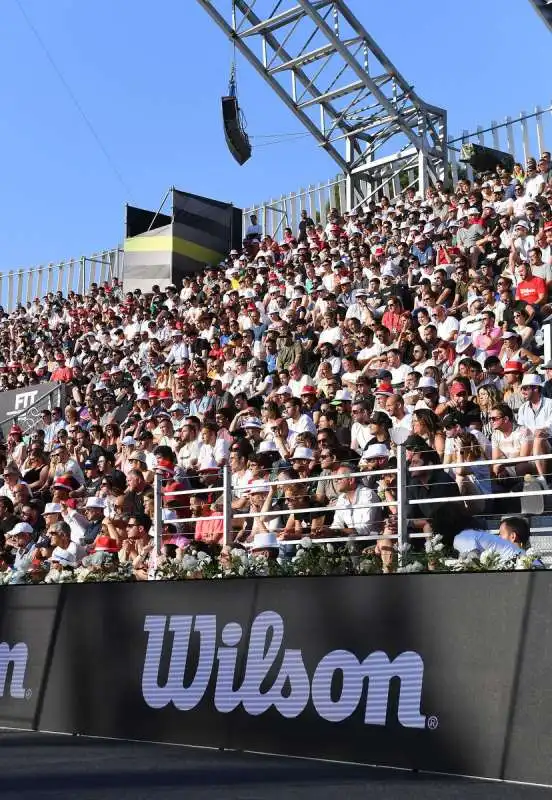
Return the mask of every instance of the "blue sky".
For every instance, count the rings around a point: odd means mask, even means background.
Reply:
[[[334,162],[317,148],[310,138],[258,149],[241,169],[226,150],[220,117],[220,96],[226,92],[231,54],[230,44],[195,0],[43,0],[19,0],[110,155],[109,162],[83,120],[22,15],[16,0],[3,0],[0,39],[1,111],[0,271],[79,256],[116,245],[123,237],[124,202],[155,208],[170,185],[245,206],[336,174]],[[352,9],[423,99],[448,109],[450,133],[551,104],[552,39],[547,29],[525,0],[466,0],[462,5],[434,0],[349,0]],[[250,136],[302,130],[298,122],[247,63],[239,59],[240,102],[246,114]]]

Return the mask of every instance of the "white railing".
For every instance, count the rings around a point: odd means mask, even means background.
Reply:
[[[345,192],[346,188],[345,176],[341,174],[324,182],[309,186],[288,194],[264,202],[243,211],[243,226],[244,234],[250,222],[250,214],[256,214],[263,231],[281,240],[285,227],[290,227],[295,235],[299,223],[301,210],[306,209],[311,217],[315,222],[325,224],[330,209],[334,207],[340,209],[345,208],[346,202]]]
[[[355,510],[378,508],[393,508],[397,529],[397,534],[385,534],[385,538],[395,539],[400,548],[411,539],[427,536],[412,529],[411,523],[418,518],[411,516],[411,508],[421,502],[436,504],[445,503],[469,503],[474,501],[540,497],[552,497],[552,488],[535,491],[499,491],[488,494],[459,495],[425,500],[409,499],[409,492],[416,474],[423,471],[448,471],[474,467],[474,462],[459,462],[407,468],[405,447],[401,445],[396,447],[397,468],[366,472],[351,472],[350,477],[361,478],[396,475],[396,500],[379,501],[363,506],[354,506]],[[205,520],[223,521],[222,544],[229,546],[234,540],[234,521],[259,518],[284,517],[294,512],[292,508],[278,508],[267,511],[233,511],[232,504],[231,472],[228,466],[223,466],[219,474],[223,484],[216,487],[203,489],[192,489],[170,492],[171,498],[181,497],[185,498],[202,494],[223,495],[221,512],[214,516],[177,518],[166,521],[177,527]],[[161,552],[162,543],[163,505],[162,481],[160,475],[155,475],[154,494],[156,506],[154,530],[157,552]],[[511,466],[538,461],[552,461],[552,453],[536,456],[521,456],[509,459],[487,459],[475,462],[478,466],[489,465]],[[335,535],[315,539],[321,542],[350,542],[352,537],[355,541],[375,541],[381,537],[381,523],[375,523],[373,532],[351,537],[340,535],[337,529]],[[282,488],[286,486],[336,480],[335,474],[280,481],[263,481],[265,486]],[[551,512],[536,516],[528,513],[532,537],[550,536],[552,529],[550,525],[538,525],[539,519],[552,516]],[[317,514],[336,512],[336,506],[308,506],[297,510],[302,514]],[[300,539],[284,539],[281,545],[297,545]],[[495,514],[489,513],[482,515],[487,521],[498,521]],[[545,546],[546,555],[552,555],[552,547]],[[489,530],[495,533],[499,530],[496,525]],[[238,493],[242,493],[247,490],[240,486]],[[193,538],[193,533],[188,533],[182,534]],[[491,473],[491,482],[495,480]],[[523,515],[523,507],[519,513]]]
[[[119,247],[58,263],[52,263],[31,268],[11,270],[0,274],[0,304],[5,310],[10,311],[20,304],[24,305],[37,297],[41,298],[48,293],[61,291],[65,297],[70,290],[82,294],[88,291],[92,283],[100,283],[123,277],[123,251]]]
[[[503,122],[492,121],[488,126],[478,126],[474,132],[464,131],[460,136],[450,137],[448,154],[451,177],[455,183],[458,179],[460,170],[465,168],[469,178],[472,172],[458,161],[463,142],[473,142],[509,153],[523,165],[530,154],[537,157],[543,150],[552,149],[552,104],[545,107],[537,106],[531,114],[524,111],[513,117],[507,116]],[[243,225],[244,233],[249,223],[249,215],[256,213],[263,232],[282,240],[283,227],[290,227],[295,235],[298,228],[301,210],[306,209],[314,222],[326,223],[329,209],[335,206],[340,210],[346,210],[345,175],[339,175],[325,182],[282,195],[278,198],[259,203],[243,211]],[[398,162],[390,162],[383,192],[391,199],[407,186],[417,186],[417,174],[415,170],[399,168]]]

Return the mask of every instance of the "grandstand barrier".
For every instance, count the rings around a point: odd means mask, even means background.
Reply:
[[[516,116],[507,116],[503,122],[492,121],[488,126],[477,126],[475,131],[464,130],[461,135],[448,138],[448,154],[450,176],[455,184],[461,172],[465,172],[469,178],[474,178],[471,167],[458,163],[462,144],[472,142],[507,152],[524,165],[528,156],[540,154],[544,150],[552,148],[552,104],[543,107],[537,106],[532,113],[522,112]],[[283,229],[290,226],[296,232],[299,224],[301,211],[305,208],[314,221],[326,224],[330,208],[336,207],[341,211],[348,210],[346,206],[346,177],[342,174],[320,183],[296,190],[246,208],[243,213],[243,230],[248,229],[250,215],[255,212],[264,233],[283,239]],[[417,169],[404,168],[404,155],[390,162],[382,186],[378,184],[378,191],[391,199],[397,196],[409,186],[417,187]],[[365,199],[370,199],[370,192]]]
[[[0,274],[0,305],[7,311],[11,311],[19,305],[25,305],[32,302],[36,297],[41,298],[48,293],[60,291],[65,296],[71,291],[81,294],[88,292],[92,283],[110,282],[115,278],[123,279],[123,251],[120,247],[60,262],[29,268],[11,270]]]
[[[410,539],[427,537],[425,533],[409,531],[410,524],[417,519],[410,516],[410,509],[418,504],[418,500],[408,499],[408,491],[411,485],[413,476],[422,471],[448,471],[465,468],[499,465],[513,467],[525,464],[534,465],[535,461],[552,462],[551,454],[521,456],[505,459],[486,459],[475,462],[458,462],[417,467],[408,466],[404,445],[396,445],[397,467],[373,471],[352,472],[350,477],[361,478],[395,475],[396,479],[396,500],[370,503],[366,506],[355,506],[356,511],[362,508],[390,508],[396,520],[396,534],[386,534],[385,538],[395,540],[400,554]],[[428,499],[432,503],[468,503],[476,501],[491,501],[518,498],[522,501],[519,513],[528,517],[531,529],[531,545],[541,553],[546,566],[552,563],[552,519],[545,516],[547,508],[552,510],[552,488],[528,490],[525,486],[522,491],[494,491],[488,494],[464,495]],[[219,514],[212,516],[189,516],[167,520],[184,534],[193,536],[193,522],[224,520],[222,544],[230,547],[234,540],[234,521],[264,517],[284,516],[293,512],[284,508],[268,511],[237,513],[232,509],[232,476],[229,466],[221,467],[219,485],[215,487],[169,491],[172,501],[171,508],[178,508],[178,498],[182,500],[180,508],[188,507],[189,498],[194,495],[217,494],[222,501]],[[156,552],[160,555],[163,542],[162,534],[164,499],[163,489],[164,480],[161,474],[155,474],[154,479],[154,498],[155,502],[154,529]],[[352,537],[357,542],[373,542],[381,537],[381,526],[375,524],[373,532],[353,537],[347,536],[316,537],[316,542],[350,542]],[[282,481],[264,481],[266,487],[283,488],[287,485],[302,485],[335,480],[335,474]],[[501,518],[486,513],[473,515],[484,518],[482,527],[497,534]],[[543,511],[537,514],[523,507],[532,498],[542,499]],[[301,508],[302,515],[336,511],[334,506],[320,507]],[[297,545],[301,539],[286,539],[282,544]],[[247,491],[241,486],[240,493]],[[543,525],[542,520],[551,524]],[[552,473],[552,463],[548,471]]]
[[[552,784],[549,725],[552,708],[548,657],[552,647],[552,575],[547,572],[444,574],[275,579],[1,587],[0,592],[0,725],[4,727],[318,758]]]

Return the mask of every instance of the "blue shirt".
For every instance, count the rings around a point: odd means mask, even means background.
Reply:
[[[273,354],[267,354],[265,359],[267,366],[268,372],[271,373],[276,371],[276,367],[277,353]]]
[[[417,257],[420,265],[425,265],[432,261],[434,256],[434,251],[432,246],[428,245],[424,250],[420,250],[417,246],[412,246],[410,252],[412,255]]]
[[[501,560],[508,561],[524,553],[523,549],[517,545],[501,538],[497,535],[481,530],[467,529],[462,531],[454,538],[453,546],[462,556],[471,552],[480,554],[487,549],[492,549],[500,555]]]
[[[209,395],[204,395],[202,398],[191,400],[189,408],[191,416],[199,416],[206,415],[213,405],[213,398],[208,396]]]

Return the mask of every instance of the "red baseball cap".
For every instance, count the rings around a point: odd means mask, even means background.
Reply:
[[[157,469],[170,473],[171,475],[174,474],[175,469],[173,463],[169,459],[161,458],[157,458]]]
[[[455,382],[451,385],[450,390],[450,394],[453,395],[465,392],[467,392],[466,386],[462,383],[458,382]]]
[[[510,360],[505,363],[504,369],[504,373],[521,373],[524,371],[522,362],[517,360]]]

